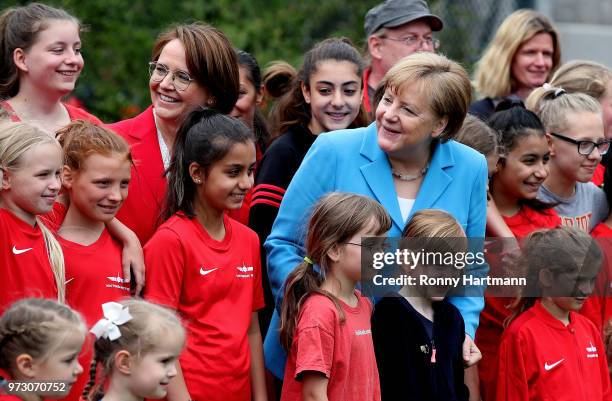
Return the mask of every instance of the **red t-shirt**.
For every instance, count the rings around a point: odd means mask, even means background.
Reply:
[[[14,302],[21,299],[31,297],[39,297],[57,300],[57,288],[42,233],[37,224],[34,228],[6,209],[0,208],[0,275],[2,279],[0,283],[0,314]]]
[[[327,390],[328,401],[373,401],[381,399],[379,379],[372,339],[371,326],[372,304],[357,291],[358,303],[354,308],[339,300],[346,319],[341,324],[339,311],[328,297],[318,294],[310,295],[303,305],[299,314],[298,322],[286,365],[281,400],[286,401],[302,400],[302,386],[299,375],[306,371],[320,372],[329,379]]]
[[[144,248],[147,271],[146,277],[145,298],[177,310],[187,330],[187,345],[180,358],[181,367],[191,398],[196,400],[217,401],[251,401],[250,351],[247,334],[253,312],[264,306],[261,281],[259,241],[254,231],[224,215],[225,237],[222,241],[213,240],[197,219],[190,219],[180,212],[162,224]]]
[[[478,365],[482,401],[495,401],[495,385],[497,374],[498,349],[504,328],[504,321],[509,317],[511,312],[508,307],[514,298],[502,297],[495,297],[485,296],[485,308],[481,312],[479,326],[476,333],[476,343],[482,354],[482,358]],[[505,222],[517,239],[525,237],[535,230],[545,228],[553,228],[561,226],[561,220],[553,208],[541,211],[536,211],[524,205],[514,216],[502,216]]]
[[[596,168],[591,180],[596,186],[601,187],[603,184],[605,172],[605,167],[600,163],[599,163]]]
[[[71,121],[79,120],[83,120],[88,121],[97,125],[103,125],[102,121],[93,115],[82,109],[65,103],[62,103],[66,109],[69,115]],[[10,115],[11,120],[14,122],[20,122],[21,120],[12,107],[8,101],[0,101],[0,106],[6,110]]]
[[[610,400],[610,381],[605,349],[598,330],[587,318],[570,311],[570,324],[566,326],[547,311],[539,301],[534,306],[519,316],[504,333],[499,350],[499,366],[497,372],[497,401],[545,400],[566,401],[589,401]]]
[[[91,328],[103,315],[101,305],[106,302],[117,301],[130,296],[130,286],[123,283],[122,254],[122,245],[113,238],[105,227],[96,243],[86,246],[65,239],[58,234],[55,235],[61,245],[64,254],[66,285],[66,304],[80,313],[85,320],[87,327]],[[57,232],[61,226],[68,210],[63,204],[56,202],[52,211],[44,216],[45,220],[50,228]],[[79,362],[87,373],[93,356],[93,337],[89,335],[79,357]],[[78,400],[89,378],[89,374],[81,374],[73,385],[68,396],[62,399],[67,401]]]
[[[583,315],[589,318],[598,328],[602,332],[610,319],[612,318],[612,228],[608,227],[605,223],[600,223],[591,231],[591,236],[597,239],[597,241],[604,254],[604,262],[598,275],[593,293],[594,294],[587,299],[580,312]]]

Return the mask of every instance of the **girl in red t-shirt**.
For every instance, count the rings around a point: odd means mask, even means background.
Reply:
[[[168,197],[164,214],[167,220],[157,230],[144,249],[147,268],[145,298],[176,310],[186,323],[188,335],[186,349],[181,356],[178,376],[170,383],[168,400],[247,401],[261,401],[266,399],[262,344],[257,312],[264,305],[261,278],[259,242],[255,233],[247,227],[228,217],[225,211],[240,208],[247,192],[253,186],[253,171],[256,159],[253,135],[242,122],[211,109],[201,109],[189,115],[178,132],[168,173]]]
[[[64,253],[66,282],[66,303],[82,314],[89,328],[101,317],[100,304],[130,296],[130,282],[125,279],[122,267],[122,244],[112,237],[105,225],[112,220],[126,198],[130,179],[131,158],[128,144],[124,139],[107,129],[85,121],[75,121],[57,132],[57,136],[64,151],[63,185],[67,198],[67,207],[57,201],[50,216],[55,222],[56,235]],[[68,400],[78,400],[86,381],[85,375],[75,384]],[[86,347],[79,359],[82,366],[89,366],[92,358],[92,347]]]
[[[84,61],[81,52],[80,24],[78,19],[61,9],[38,3],[32,3],[26,6],[9,8],[0,15],[0,46],[3,50],[4,61],[0,70],[0,99],[5,99],[0,105],[12,114],[13,121],[26,121],[42,129],[51,133],[77,119],[85,119],[101,125],[101,120],[81,109],[62,103],[61,99],[73,90],[84,65]]]
[[[520,296],[512,306],[514,312],[513,319],[503,335],[499,350],[496,397],[496,401],[548,400],[566,401],[602,401],[611,399],[610,381],[605,349],[599,331],[591,321],[577,313],[593,289],[596,276],[602,264],[603,255],[595,240],[586,233],[576,228],[564,227],[537,231],[531,234],[523,246],[523,254],[519,261],[519,266],[526,271],[526,284]]]
[[[5,311],[0,320],[0,367],[7,380],[0,388],[0,400],[5,401],[19,400],[40,401],[51,398],[62,398],[69,390],[83,370],[77,358],[85,340],[86,328],[79,314],[68,307],[53,300],[34,298],[29,298],[18,301]],[[37,387],[35,382],[29,384],[23,392],[18,391],[18,382],[28,385],[27,381],[41,381]]]
[[[138,299],[129,299],[118,302],[110,302],[100,305],[104,315],[90,330],[96,337],[94,345],[94,359],[89,370],[89,380],[83,394],[83,398],[89,401],[110,400],[135,400],[171,398],[168,385],[177,374],[176,363],[185,343],[185,329],[175,314],[166,308]]]
[[[507,104],[510,108],[496,113],[489,119],[489,125],[499,133],[502,152],[496,172],[491,178],[490,189],[492,199],[506,224],[516,238],[520,238],[539,228],[552,228],[560,225],[560,220],[551,206],[535,199],[540,187],[549,172],[548,165],[550,153],[543,126],[537,115],[518,104]],[[503,329],[503,322],[510,315],[507,306],[512,298],[489,295],[485,297],[485,307],[481,313],[480,324],[476,334],[476,343],[484,356],[479,363],[479,374],[482,400],[489,401],[494,399],[495,387],[497,352]],[[489,258],[492,271],[495,272],[500,262]],[[510,239],[501,239],[501,241],[510,241]]]
[[[57,141],[45,132],[31,125],[6,121],[0,124],[0,176],[1,180],[0,197],[0,275],[2,279],[0,283],[0,313],[16,300],[27,297],[39,297],[56,299],[63,302],[65,285],[64,262],[61,248],[54,236],[38,219],[36,215],[47,213],[51,210],[61,187],[60,176],[62,165],[62,150]]]
[[[287,278],[281,313],[280,340],[288,352],[281,401],[313,399],[368,401],[380,400],[380,387],[371,330],[372,303],[355,288],[361,277],[361,253],[368,246],[362,243],[363,237],[385,235],[391,226],[391,220],[384,208],[377,202],[359,195],[343,193],[332,193],[323,197],[314,208],[309,224],[306,239],[306,258]]]

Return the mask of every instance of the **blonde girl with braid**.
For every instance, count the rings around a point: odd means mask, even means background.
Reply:
[[[0,313],[16,300],[28,297],[41,297],[64,301],[65,277],[63,255],[59,244],[47,227],[39,220],[38,216],[50,212],[61,188],[60,175],[63,164],[61,147],[55,139],[42,130],[26,123],[0,122],[0,169],[3,173],[0,188],[0,275]]]
[[[104,316],[90,331],[97,337],[94,346],[94,358],[89,368],[90,379],[85,388],[82,398],[91,401],[117,401],[167,398],[169,400],[175,399],[168,391],[168,383],[177,375],[178,357],[185,344],[185,331],[178,318],[171,310],[142,300],[130,299],[119,302],[109,302],[102,305]]]
[[[68,307],[55,301],[41,298],[28,298],[16,302],[7,309],[0,319],[0,367],[5,375],[0,393],[0,400],[5,401],[13,400],[38,401],[49,398],[60,398],[66,395],[72,385],[83,371],[77,357],[83,345],[86,334],[86,327],[79,314]],[[54,388],[39,386],[39,390],[20,392],[16,384],[24,381],[41,381],[58,383]]]

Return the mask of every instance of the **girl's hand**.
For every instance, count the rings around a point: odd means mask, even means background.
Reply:
[[[144,254],[138,238],[134,235],[134,237],[126,242],[124,240],[122,255],[122,263],[124,278],[128,283],[130,280],[130,272],[133,272],[136,284],[134,292],[134,296],[140,294],[144,286],[145,280],[145,275]]]
[[[475,365],[481,358],[482,360],[482,355],[480,351],[470,336],[466,334],[463,344],[463,358],[465,367],[469,367]]]
[[[122,264],[125,283],[129,283],[131,279],[130,272],[133,272],[136,284],[134,292],[134,295],[138,295],[143,289],[145,281],[145,270],[143,250],[139,240],[135,233],[117,219],[113,218],[107,225],[109,232],[122,243],[123,247],[122,256]]]

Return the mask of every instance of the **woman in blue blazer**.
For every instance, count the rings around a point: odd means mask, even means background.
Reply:
[[[471,90],[468,76],[460,65],[442,56],[429,53],[417,53],[403,59],[389,71],[379,86],[376,97],[380,99],[376,112],[376,121],[367,127],[337,131],[320,135],[310,149],[288,188],[269,237],[265,244],[267,250],[269,279],[276,302],[276,311],[280,310],[284,282],[288,274],[304,259],[303,237],[310,209],[322,195],[332,191],[352,192],[368,196],[380,202],[392,216],[393,224],[388,236],[399,237],[406,222],[415,211],[427,208],[441,209],[450,213],[463,227],[468,237],[485,237],[487,164],[482,154],[451,140],[460,127],[467,112]],[[278,313],[275,312],[264,345],[266,365],[276,377],[283,378],[285,356],[278,339]],[[473,340],[483,302],[482,297],[457,297],[450,300],[461,311],[468,336]],[[469,338],[464,345],[464,354],[474,347]],[[471,362],[479,358],[476,351]]]

